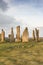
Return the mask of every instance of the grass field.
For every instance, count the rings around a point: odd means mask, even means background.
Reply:
[[[43,42],[37,42],[31,41],[33,42],[23,43],[8,43],[10,42],[4,43],[0,43],[0,65],[43,65]]]

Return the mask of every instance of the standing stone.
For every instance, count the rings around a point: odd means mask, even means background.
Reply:
[[[8,36],[10,43],[11,41],[11,34],[9,34]]]
[[[22,38],[22,42],[28,42],[29,40],[28,35],[29,37],[28,28],[26,27],[23,33]]]
[[[2,28],[1,37],[1,42],[4,42],[5,40],[5,33],[3,29]]]
[[[15,42],[20,42],[21,41],[20,36],[20,26],[17,26],[16,29],[16,37]]]
[[[35,31],[33,30],[32,36],[33,34],[33,40],[35,40]]]
[[[14,41],[14,38],[13,27],[11,29],[11,41]]]
[[[36,27],[35,29],[36,33],[36,41],[39,41],[39,31]]]
[[[8,35],[10,42],[13,42],[14,40],[14,38],[13,27],[11,29],[11,34]]]

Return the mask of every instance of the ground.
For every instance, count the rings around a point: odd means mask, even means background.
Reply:
[[[10,42],[4,43],[0,43],[0,65],[43,65],[43,42],[38,42],[32,41],[31,43],[31,41],[27,43],[21,43],[23,42],[19,43],[8,43]]]

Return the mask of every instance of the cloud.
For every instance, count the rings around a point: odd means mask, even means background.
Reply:
[[[3,0],[9,4],[10,7],[15,7],[15,8],[17,7],[19,9],[19,6],[21,10],[21,7],[24,7],[25,8],[25,7],[30,7],[31,8],[31,7],[35,9],[40,11],[43,12],[43,0]],[[24,7],[24,6],[26,6]],[[28,9],[29,9],[29,8]]]
[[[0,10],[1,8],[4,12],[8,7],[8,4],[3,0],[0,0]]]
[[[13,23],[13,19],[11,17],[1,14],[0,15],[0,25],[4,25]]]
[[[27,4],[39,5],[43,5],[43,0],[11,0],[9,1],[15,5]]]
[[[4,12],[0,12],[0,13],[2,13],[2,14],[0,14],[0,29],[4,28],[6,30],[6,32],[10,30],[11,27],[13,27],[14,29],[16,29],[16,26],[20,25],[22,30],[20,31],[23,32],[24,28],[27,26],[29,28],[29,27],[37,27],[38,26],[40,27],[40,26],[43,26],[43,0],[0,0],[0,9],[3,10]],[[6,33],[6,36],[8,33]],[[14,33],[15,34],[15,32]],[[9,8],[8,7],[9,7]],[[7,9],[8,8],[8,9]],[[31,35],[31,34],[30,34]]]
[[[6,15],[0,14],[0,26],[1,26],[5,25],[3,26],[10,25],[17,25],[22,24],[14,18],[11,17]]]
[[[23,25],[22,22],[16,20],[16,19],[6,15],[2,14],[0,14],[0,33],[2,28],[3,29],[4,29],[6,33],[5,35],[6,35],[7,37],[10,32],[10,28],[13,27],[14,29],[14,33],[16,36],[16,26],[20,25],[21,27]]]
[[[16,18],[17,21],[21,21],[18,23],[21,23],[22,22],[24,26],[28,25],[29,26],[43,26],[43,13],[41,12],[39,12],[41,11],[34,8],[31,6],[29,6],[29,7],[25,5],[26,6],[19,6],[21,7],[16,6],[18,7],[13,7],[9,8],[8,12],[7,10],[5,14],[10,16]],[[33,23],[33,24],[32,25],[32,23]]]

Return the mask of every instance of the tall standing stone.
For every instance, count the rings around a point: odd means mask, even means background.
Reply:
[[[36,41],[39,41],[39,31],[36,27],[35,29],[36,33]]]
[[[14,38],[13,27],[11,29],[11,41],[14,41]]]
[[[1,37],[1,42],[4,42],[5,40],[5,32],[2,28]]]
[[[33,40],[35,40],[35,31],[33,30],[32,36],[33,34]]]
[[[8,38],[11,43],[11,34],[10,35],[9,33]]]
[[[16,37],[15,42],[20,42],[21,41],[20,36],[20,26],[17,26],[16,29]]]
[[[13,26],[11,29],[11,34],[8,35],[10,42],[13,42],[14,41],[14,37]]]
[[[29,40],[29,39],[28,35],[29,37],[28,28],[26,27],[23,33],[22,38],[22,42],[28,42]]]

